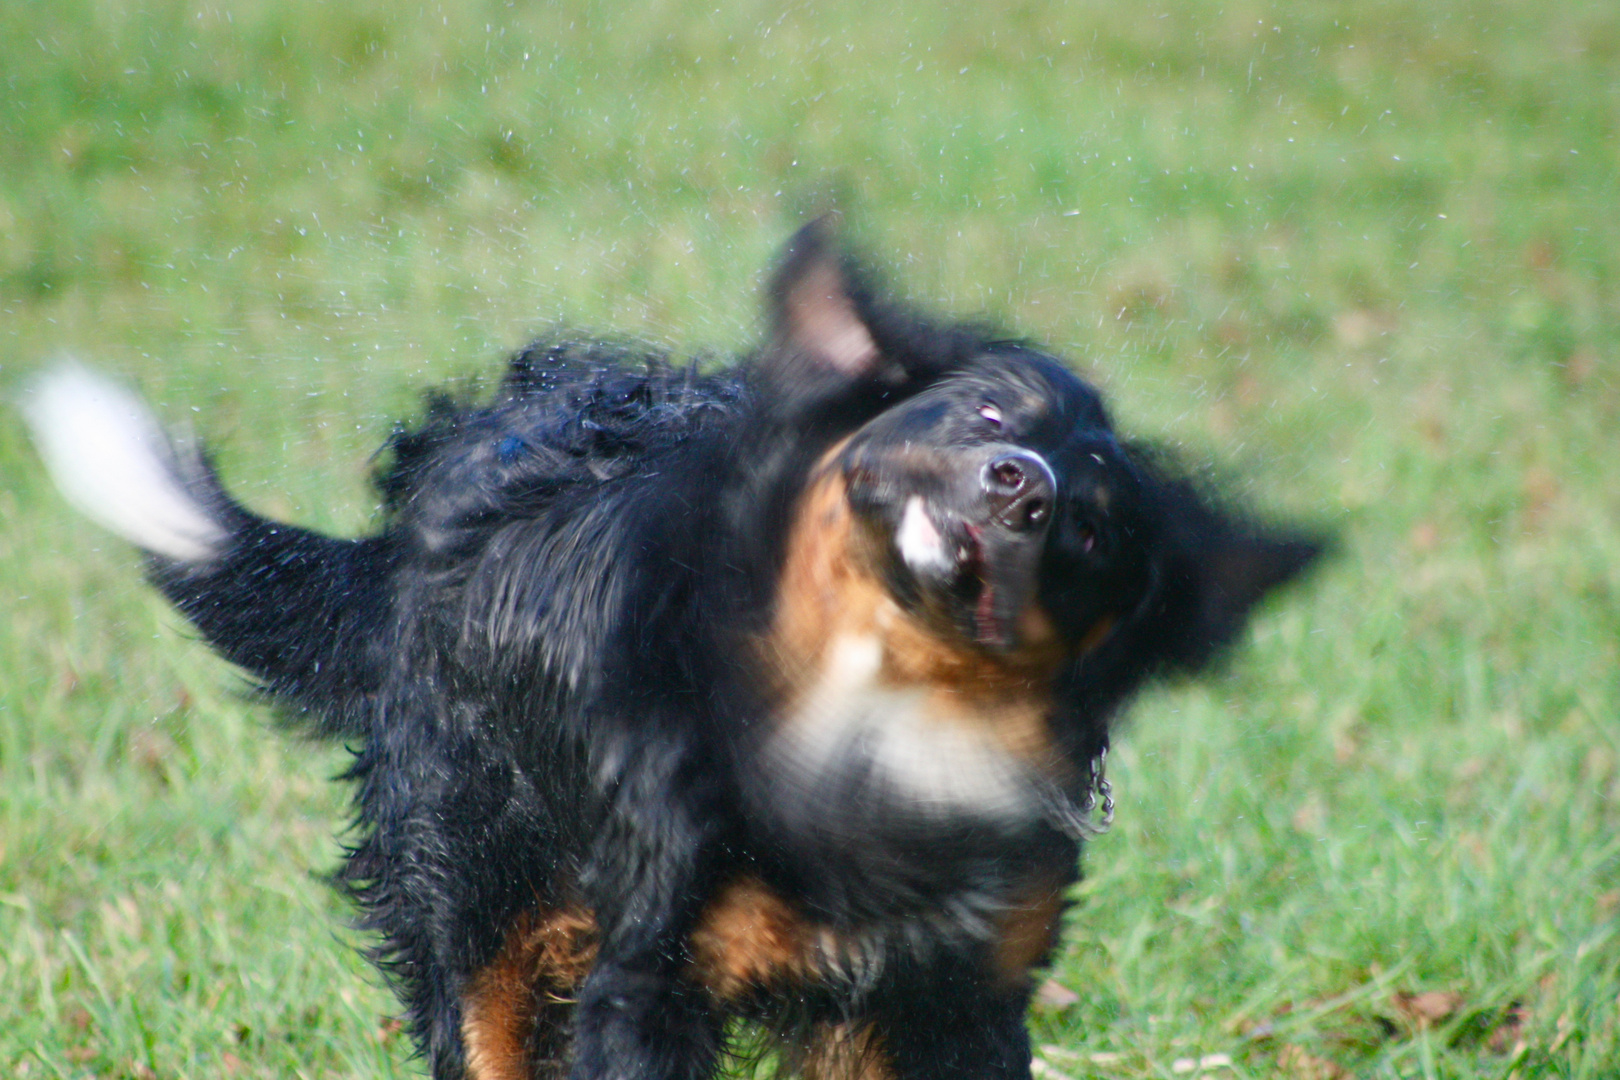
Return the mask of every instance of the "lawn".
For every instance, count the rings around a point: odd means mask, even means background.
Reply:
[[[896,287],[926,306],[994,319],[1062,352],[1106,387],[1123,427],[1177,448],[1244,500],[1336,531],[1339,553],[1314,579],[1269,606],[1224,672],[1141,701],[1112,759],[1119,820],[1090,850],[1053,989],[1033,1017],[1044,1078],[1620,1076],[1620,25],[1620,5],[1566,0],[913,5],[910,15],[873,3],[674,5],[13,0],[0,11],[0,394],[66,351],[120,375],[215,444],[231,486],[257,510],[350,534],[374,519],[368,457],[426,384],[494,372],[504,351],[556,325],[604,329],[685,352],[724,353],[757,338],[760,275],[795,224],[834,203]],[[416,1076],[420,1073],[322,875],[336,864],[345,813],[341,752],[292,744],[140,582],[134,553],[73,516],[49,489],[13,410],[0,436],[0,880],[0,1074],[10,1077]]]

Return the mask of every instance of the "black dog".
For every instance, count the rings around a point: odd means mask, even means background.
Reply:
[[[83,508],[148,550],[151,577],[220,652],[250,673],[314,731],[353,744],[360,840],[342,869],[435,1077],[699,1080],[715,1073],[733,1018],[764,1031],[787,1066],[816,1077],[1028,1077],[1030,972],[1049,958],[1083,838],[1106,823],[1108,721],[1147,679],[1199,667],[1238,631],[1252,605],[1316,556],[1309,537],[1269,533],[1216,507],[1147,452],[1117,438],[1097,392],[1052,357],[966,326],[937,325],[881,300],[815,223],[793,238],[771,289],[772,336],[748,363],[713,376],[601,346],[536,345],[516,357],[494,402],[478,407],[438,401],[421,427],[398,434],[380,483],[388,523],[377,536],[341,541],[259,518],[230,499],[200,454],[166,440],[134,399],[78,368],[47,377],[33,404],[36,433],[61,484]]]

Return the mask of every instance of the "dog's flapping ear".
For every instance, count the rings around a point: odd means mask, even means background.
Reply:
[[[826,215],[803,226],[786,245],[769,291],[771,335],[754,368],[775,411],[799,416],[836,401],[884,406],[967,364],[993,335],[975,324],[938,323],[907,306],[884,298],[840,243],[836,215]]]
[[[1211,553],[1203,573],[1199,612],[1201,625],[1200,644],[1207,649],[1218,649],[1237,633],[1252,608],[1273,590],[1291,581],[1309,568],[1323,552],[1323,542],[1310,537],[1271,534],[1257,535],[1234,534],[1226,537],[1221,545]]]
[[[1236,638],[1253,608],[1275,589],[1300,576],[1316,562],[1326,549],[1326,540],[1310,535],[1269,531],[1224,517],[1221,513],[1201,506],[1194,516],[1200,519],[1195,533],[1183,536],[1164,583],[1160,646],[1163,660],[1172,668],[1195,671]]]
[[[836,236],[836,218],[828,214],[802,227],[787,244],[770,288],[772,336],[758,367],[776,406],[791,409],[834,397],[854,387],[901,383],[905,378],[904,372],[881,349],[873,329],[870,291],[850,259],[844,255]]]
[[[817,219],[802,227],[787,244],[771,287],[773,326],[772,358],[779,364],[802,368],[796,374],[841,381],[862,379],[877,374],[885,362],[868,322],[866,289],[836,242],[836,219],[829,215]]]

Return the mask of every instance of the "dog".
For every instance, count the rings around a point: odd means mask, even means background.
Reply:
[[[1025,1019],[1034,973],[1052,956],[1082,845],[1113,813],[1104,769],[1111,721],[1146,682],[1200,669],[1237,635],[1254,605],[1317,558],[1320,538],[1225,508],[1156,452],[1118,436],[1098,391],[1049,354],[973,325],[932,319],[886,297],[822,219],[791,239],[768,288],[769,335],[748,359],[718,374],[602,343],[541,342],[518,353],[490,402],[436,398],[417,427],[397,429],[377,479],[386,521],[374,536],[341,540],[261,518],[231,499],[200,449],[164,434],[139,400],[101,376],[70,366],[44,377],[29,406],[38,444],[60,487],[83,511],[144,549],[149,576],[208,642],[273,696],[297,725],[352,747],[358,836],[339,874],[436,1079],[702,1080],[716,1073],[741,1023],[766,1035],[780,1065],[811,1078],[1028,1078],[1032,1060]]]

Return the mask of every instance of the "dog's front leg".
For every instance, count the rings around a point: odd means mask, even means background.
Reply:
[[[704,779],[707,772],[684,763],[666,747],[648,750],[619,770],[612,783],[607,814],[583,882],[601,931],[599,954],[577,1002],[571,1080],[708,1080],[715,1070],[723,1035],[722,1019],[714,1010],[711,998],[685,978],[690,930],[713,886],[723,845],[720,825],[726,819],[717,794]]]
[[[877,1044],[884,1050],[888,1075],[895,1080],[1030,1080],[1032,1052],[1026,1024],[1029,990],[1025,987],[998,987],[967,970],[936,970],[931,978],[900,987],[878,1006],[874,1026]]]
[[[578,1005],[571,1080],[707,1080],[715,1072],[723,1029],[705,994],[665,970],[637,970],[630,960],[600,961],[584,985]]]

